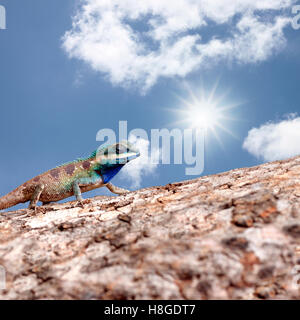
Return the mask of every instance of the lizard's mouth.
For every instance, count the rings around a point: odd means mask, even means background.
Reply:
[[[128,162],[137,158],[140,156],[140,153],[138,152],[135,154],[127,157],[127,162]]]
[[[127,156],[123,158],[120,158],[118,161],[119,164],[125,164],[131,161],[132,160],[133,160],[140,156],[140,154],[138,151],[137,153]]]

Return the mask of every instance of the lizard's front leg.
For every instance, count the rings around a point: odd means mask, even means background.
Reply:
[[[109,183],[108,182],[105,186],[112,192],[119,195],[126,194],[130,192],[130,191],[119,187],[112,185],[114,184]]]
[[[45,186],[42,184],[40,185],[38,185],[35,190],[32,197],[28,208],[31,209],[35,209],[39,200],[40,197],[43,191]]]
[[[83,199],[81,191],[79,185],[79,181],[75,181],[73,184],[73,191],[77,201],[82,202]]]
[[[96,175],[94,175],[94,176],[77,179],[73,184],[73,192],[75,196],[77,201],[82,205],[83,199],[81,191],[80,186],[86,186],[93,185],[97,184],[100,180],[100,178]]]

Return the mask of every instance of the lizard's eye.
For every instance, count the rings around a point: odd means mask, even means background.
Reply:
[[[107,156],[108,154],[108,150],[107,148],[104,152],[104,155]]]
[[[123,145],[117,144],[116,147],[116,154],[120,154],[124,153],[128,151],[128,149],[126,149]]]

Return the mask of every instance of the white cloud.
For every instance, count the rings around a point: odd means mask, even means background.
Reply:
[[[151,154],[149,148],[150,144],[149,140],[146,140],[142,138],[138,138],[134,135],[130,135],[129,140],[140,152],[140,157],[130,162],[125,165],[121,172],[121,177],[124,179],[129,179],[132,184],[132,188],[136,188],[140,187],[143,177],[155,174],[159,162],[160,150],[152,150],[152,159],[150,155]]]
[[[267,123],[258,128],[254,128],[249,131],[248,135],[243,144],[243,148],[258,158],[262,158],[266,161],[280,160],[294,156],[300,155],[300,117],[296,117],[293,113],[288,119],[275,123]]]
[[[87,63],[95,70],[103,73],[112,84],[126,87],[134,85],[140,87],[144,92],[156,83],[158,77],[184,77],[191,72],[221,60],[242,63],[254,63],[263,61],[282,48],[286,41],[284,30],[291,20],[291,7],[297,0],[179,0],[172,1],[168,0],[149,0],[145,1],[127,0],[83,0],[73,20],[72,30],[67,31],[63,38],[63,47],[70,57],[81,59]],[[202,35],[207,35],[207,29],[213,35],[204,41]],[[217,25],[222,27],[222,33],[215,32]]]

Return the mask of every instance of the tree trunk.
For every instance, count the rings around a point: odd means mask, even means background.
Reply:
[[[87,200],[83,207],[76,206],[76,202],[48,205],[38,209],[35,214],[30,210],[0,213],[0,260],[2,279],[6,273],[6,290],[0,290],[0,299],[283,299],[300,299],[300,157],[288,160],[265,164],[252,168],[246,168],[159,187],[148,188],[117,197],[98,197]]]

